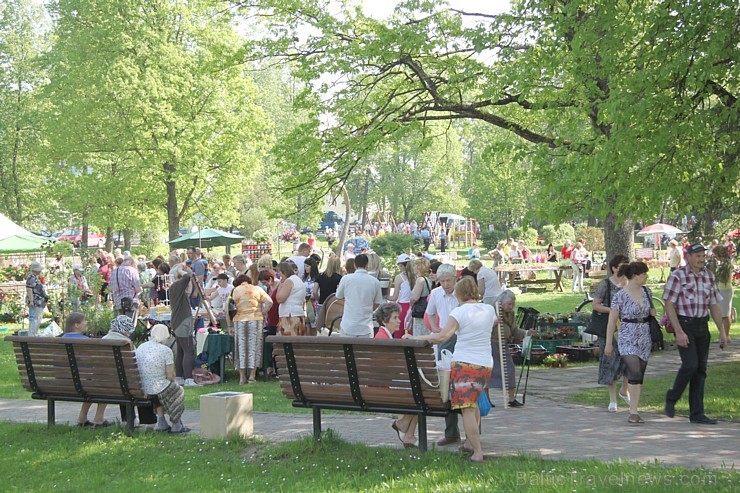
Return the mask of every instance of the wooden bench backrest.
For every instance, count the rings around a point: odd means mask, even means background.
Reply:
[[[282,390],[286,396],[307,405],[314,404],[354,404],[360,407],[390,407],[406,409],[446,409],[448,405],[441,401],[435,356],[432,347],[427,341],[374,339],[335,337],[290,337],[274,336],[267,339],[273,346]],[[433,385],[425,383],[419,372]]]
[[[122,340],[66,338],[23,337],[9,336],[4,340],[13,342],[16,359],[21,380],[25,389],[41,396],[73,397],[78,396],[93,398],[98,397],[129,399],[142,399],[146,397],[141,388],[141,381],[134,351],[129,350],[129,344]]]

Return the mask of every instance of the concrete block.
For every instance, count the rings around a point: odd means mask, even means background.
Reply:
[[[253,434],[253,394],[237,392],[218,392],[200,396],[200,419],[201,437],[208,439],[215,438],[223,438],[237,435],[250,438]]]

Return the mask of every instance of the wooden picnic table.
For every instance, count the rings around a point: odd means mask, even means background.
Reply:
[[[496,267],[496,271],[501,273],[508,274],[507,285],[512,287],[526,285],[551,285],[560,292],[564,292],[564,286],[562,282],[563,272],[572,268],[549,264],[525,264],[507,265],[503,265]],[[533,272],[538,272],[541,271],[553,272],[553,278],[541,279],[528,279],[526,274],[517,279],[517,274]]]

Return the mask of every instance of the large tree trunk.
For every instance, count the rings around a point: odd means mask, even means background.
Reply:
[[[618,221],[617,216],[613,213],[609,213],[604,220],[605,245],[606,251],[606,261],[608,262],[614,255],[621,254],[627,255],[630,259],[634,259],[634,249],[633,232],[634,223],[630,217],[621,222]]]
[[[132,241],[133,231],[131,228],[124,228],[123,232],[124,240],[124,250],[129,251],[131,251],[131,245]]]
[[[336,250],[336,254],[341,257],[343,250],[344,243],[347,237],[349,228],[351,211],[350,204],[350,200],[349,195],[345,186],[342,186],[342,191],[343,197],[345,204],[345,219],[338,238],[337,243]]]
[[[113,229],[111,226],[107,226],[105,234],[106,238],[105,249],[107,252],[111,252],[114,250],[113,239]]]

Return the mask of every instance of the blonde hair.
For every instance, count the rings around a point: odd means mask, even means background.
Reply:
[[[413,289],[416,279],[416,275],[414,270],[414,266],[417,261],[412,259],[402,265],[401,269],[406,275],[410,288]]]
[[[454,288],[454,296],[462,303],[471,300],[477,300],[479,296],[478,288],[474,279],[470,276],[464,276],[461,280],[457,282]]]
[[[341,259],[337,255],[332,252],[327,259],[326,270],[325,268],[324,274],[328,277],[330,277],[337,273],[341,274]]]
[[[381,260],[377,253],[373,252],[368,252],[370,253],[366,253],[367,259],[368,257],[368,262],[366,268],[367,272],[378,272],[380,269]]]
[[[483,265],[481,261],[477,260],[471,260],[469,263],[468,268],[472,271],[476,271],[480,269]]]
[[[273,257],[269,254],[264,254],[258,259],[257,264],[257,268],[260,269],[260,268],[265,269],[272,270],[272,263]]]
[[[414,267],[418,275],[422,277],[427,277],[430,273],[430,261],[423,257],[417,259],[414,263]]]

